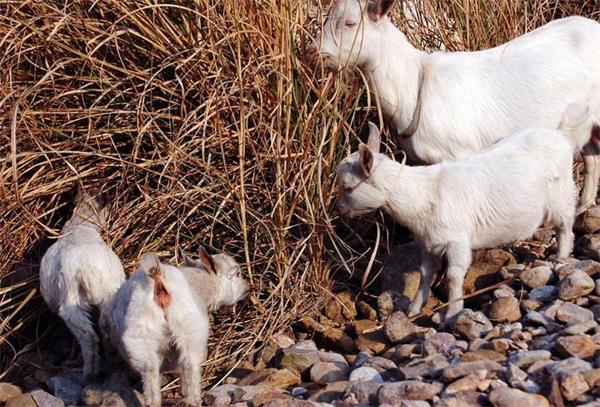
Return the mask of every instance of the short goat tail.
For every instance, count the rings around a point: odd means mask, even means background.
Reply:
[[[573,143],[575,151],[587,150],[590,149],[596,151],[600,146],[600,86],[595,86],[592,90],[591,96],[587,101],[574,103],[568,105],[563,115],[558,128],[566,134]]]
[[[141,263],[141,268],[154,283],[154,300],[160,308],[165,309],[171,304],[171,297],[163,281],[162,269],[157,255],[153,253],[148,253],[143,255],[140,261]]]

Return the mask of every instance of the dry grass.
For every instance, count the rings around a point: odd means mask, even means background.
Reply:
[[[18,372],[13,362],[19,351],[38,346],[48,334],[40,320],[48,315],[37,292],[37,263],[70,213],[70,190],[75,180],[101,185],[113,198],[113,214],[106,236],[130,272],[140,253],[155,249],[171,257],[177,244],[193,252],[200,244],[234,253],[257,292],[258,301],[217,322],[208,369],[209,374],[257,348],[271,334],[287,329],[298,313],[313,313],[329,291],[333,274],[345,279],[365,266],[376,240],[380,255],[395,242],[394,230],[364,221],[353,225],[362,229],[351,233],[332,210],[335,164],[351,149],[369,111],[365,88],[359,83],[347,87],[339,78],[316,74],[302,64],[301,50],[320,19],[319,12],[327,7],[289,0],[223,1],[192,0],[70,1],[66,0],[0,1],[0,196],[3,213],[0,222],[0,350],[0,378]],[[495,45],[564,14],[599,15],[597,2],[548,1],[416,0],[411,18],[400,17],[403,1],[394,18],[415,44],[431,50],[443,45],[449,50],[476,49]]]

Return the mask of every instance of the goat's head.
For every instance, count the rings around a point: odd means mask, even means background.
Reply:
[[[186,256],[180,248],[180,256],[186,266],[205,270],[210,274],[216,276],[219,285],[218,302],[221,305],[233,305],[246,296],[249,288],[248,284],[242,275],[240,265],[236,262],[232,256],[223,253],[210,255],[202,246],[198,253],[198,260]]]
[[[361,143],[358,151],[343,160],[336,168],[338,193],[337,206],[342,215],[352,218],[373,212],[384,205],[387,197],[385,191],[378,187],[374,180],[383,175],[376,173],[381,161],[387,159],[383,154],[379,154],[380,144],[380,132],[376,125],[369,121],[369,136],[367,144]]]
[[[373,53],[380,48],[382,38],[385,34],[385,24],[389,22],[386,16],[396,0],[338,0],[333,2],[329,14],[315,43],[310,44],[307,48],[307,58],[311,63],[316,64],[321,56],[325,68],[336,70],[346,66],[353,67],[359,67],[369,62],[373,57]]]
[[[77,187],[77,193],[75,199],[75,208],[73,214],[74,217],[78,217],[102,227],[105,225],[108,217],[108,202],[105,196],[96,188],[83,189],[83,187],[78,182]]]

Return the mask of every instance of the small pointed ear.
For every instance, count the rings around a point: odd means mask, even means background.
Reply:
[[[160,262],[157,254],[153,252],[148,252],[150,253],[145,253],[140,256],[140,269],[152,276],[157,275],[160,271]]]
[[[75,191],[75,197],[74,201],[76,205],[78,205],[82,204],[85,200],[85,191],[80,181],[75,181],[74,189]]]
[[[177,250],[177,256],[181,262],[185,264],[186,265],[188,265],[188,261],[189,257],[185,254],[184,250],[180,247],[178,247]]]
[[[373,21],[379,21],[382,17],[386,16],[395,2],[395,0],[369,0],[367,8],[369,18]]]
[[[369,134],[367,144],[367,146],[373,154],[378,153],[380,150],[381,137],[380,132],[378,128],[374,123],[369,121],[368,124],[369,130]]]
[[[102,190],[98,187],[94,187],[88,191],[88,196],[95,201],[97,205],[101,208],[105,208],[108,204],[109,202],[108,197],[106,192],[102,192]]]
[[[362,173],[367,179],[370,176],[373,164],[373,154],[369,147],[362,142],[359,146],[359,166]]]
[[[193,259],[185,254],[185,253],[181,247],[179,247],[178,250],[178,256],[180,260],[185,266],[195,268],[201,268],[201,269],[205,268],[205,265],[199,261]]]
[[[208,272],[215,274],[216,274],[216,271],[212,257],[204,248],[205,247],[200,247],[198,254],[199,260],[202,266],[206,268]]]

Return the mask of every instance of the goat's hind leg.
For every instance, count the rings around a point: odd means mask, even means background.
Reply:
[[[584,163],[585,172],[584,173],[584,182],[581,194],[580,201],[577,211],[577,215],[581,214],[591,207],[595,206],[599,183],[600,175],[600,155],[594,151],[595,154],[589,154],[585,152],[582,155]],[[597,148],[595,147],[591,147],[589,143],[584,149]]]
[[[197,406],[201,405],[201,375],[202,363],[206,360],[209,329],[208,315],[203,313],[198,309],[191,309],[186,310],[185,316],[180,314],[175,318],[171,319],[171,327],[174,332],[174,343],[179,353],[179,365],[181,374],[182,390],[185,404],[191,406]]]
[[[557,243],[558,249],[557,254],[559,258],[567,258],[572,253],[574,244],[574,239],[573,226],[575,217],[574,210],[574,201],[569,205],[566,200],[566,197],[563,197],[563,204],[558,213],[554,215],[554,219],[550,219],[554,225],[554,228],[557,235]],[[575,188],[573,185],[573,195],[575,192]]]
[[[182,386],[182,393],[184,397],[184,403],[190,406],[201,406],[201,381],[202,363],[205,361],[207,353],[207,345],[208,329],[206,333],[195,333],[196,336],[191,336],[186,339],[186,344],[178,344],[180,355],[180,366]]]
[[[161,359],[160,342],[153,338],[146,338],[138,336],[129,336],[122,339],[131,367],[140,374],[142,382],[145,401],[145,406],[154,407],[161,407],[161,402],[160,370],[162,361]]]
[[[75,337],[80,345],[84,364],[83,371],[83,377],[85,382],[89,382],[97,378],[100,372],[99,347],[99,339],[94,329],[90,316],[85,307],[79,304],[62,304],[58,311],[59,316],[63,319],[69,329]]]

